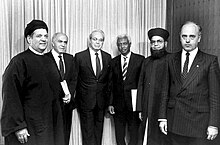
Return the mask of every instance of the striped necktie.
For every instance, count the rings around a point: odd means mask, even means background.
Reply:
[[[128,66],[127,57],[124,57],[124,62],[122,70],[123,81],[124,80],[126,79],[126,75]]]

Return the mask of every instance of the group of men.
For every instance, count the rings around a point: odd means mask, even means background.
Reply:
[[[217,57],[203,52],[197,47],[201,39],[201,27],[197,24],[193,22],[187,22],[181,27],[180,36],[180,41],[182,45],[181,51],[171,54],[166,51],[169,35],[167,30],[160,28],[154,28],[148,31],[148,35],[150,42],[150,46],[151,56],[144,58],[144,56],[131,52],[131,37],[125,34],[117,37],[117,45],[119,53],[121,54],[112,59],[110,54],[106,53],[102,49],[105,38],[105,33],[101,30],[94,30],[89,36],[87,49],[75,54],[75,57],[66,53],[68,38],[66,34],[60,32],[53,35],[51,43],[53,47],[51,51],[45,54],[44,52],[48,44],[48,28],[44,21],[38,20],[34,20],[29,23],[25,29],[25,37],[29,45],[28,49],[12,58],[3,75],[3,102],[1,122],[2,129],[2,133],[5,138],[5,145],[27,144],[28,145],[69,145],[70,131],[72,120],[72,110],[77,107],[79,112],[80,118],[83,145],[101,145],[102,139],[104,117],[107,112],[114,117],[116,141],[118,145],[137,145],[141,144],[148,145],[210,145],[214,143],[217,136],[220,125],[220,72]],[[125,139],[126,134],[129,134],[129,138]]]

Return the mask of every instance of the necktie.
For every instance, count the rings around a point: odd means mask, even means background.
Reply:
[[[64,66],[63,62],[62,57],[61,55],[57,56],[60,58],[59,62],[59,66],[61,78],[63,81],[64,77]]]
[[[189,57],[190,53],[188,51],[186,54],[186,58],[183,68],[182,76],[182,80],[186,79],[186,78],[188,71]]]
[[[96,77],[98,78],[100,74],[101,70],[101,66],[100,61],[98,54],[99,53],[95,53],[96,57]]]
[[[127,69],[128,65],[127,61],[127,57],[124,57],[124,62],[123,66],[122,71],[123,80],[127,79],[126,78]]]

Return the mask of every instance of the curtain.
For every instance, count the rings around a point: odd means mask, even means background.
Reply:
[[[87,38],[91,31],[95,29],[102,29],[105,33],[106,38],[105,39],[103,50],[109,53],[114,57],[118,54],[116,43],[116,39],[117,35],[126,33],[131,36],[132,42],[131,51],[144,55],[145,57],[149,56],[149,43],[147,35],[148,30],[153,27],[161,27],[165,28],[166,20],[166,0],[0,0],[0,38],[1,42],[0,57],[0,73],[2,75],[11,58],[17,54],[25,50],[27,47],[26,41],[24,37],[24,29],[29,22],[33,19],[40,19],[45,21],[49,28],[49,37],[51,38],[55,32],[63,32],[68,35],[69,39],[67,52],[74,55],[74,54],[87,48]],[[0,133],[0,143],[4,142],[3,141]],[[51,44],[49,44],[47,51],[51,49]],[[2,80],[0,80],[0,87],[2,90]],[[0,107],[2,107],[2,100],[0,100]]]

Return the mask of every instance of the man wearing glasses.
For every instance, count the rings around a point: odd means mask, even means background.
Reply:
[[[101,145],[102,136],[103,128],[104,114],[105,104],[108,94],[108,81],[109,65],[111,58],[110,54],[107,53],[100,49],[102,49],[105,37],[103,30],[95,30],[89,35],[88,44],[89,44],[88,49],[78,53],[75,56],[76,68],[78,79],[77,78],[76,96],[76,100],[78,107],[80,115],[81,128],[82,132],[82,139],[83,145]]]
[[[170,55],[167,62],[168,66],[168,75],[164,78],[167,82],[163,92],[160,110],[159,121],[160,121],[159,126],[162,132],[168,136],[169,141],[168,145],[210,145],[217,144],[216,139],[220,125],[220,71],[217,57],[203,52],[199,49],[198,45],[201,39],[201,27],[197,24],[193,22],[187,22],[181,27],[180,38],[182,46],[182,51]]]
[[[138,88],[137,107],[137,111],[139,111],[139,117],[142,122],[142,132],[140,136],[141,136],[144,145],[148,144],[161,145],[164,143],[164,137],[167,137],[161,133],[158,127],[158,118],[157,118],[159,110],[160,100],[161,100],[162,88],[164,84],[164,80],[166,69],[166,64],[165,60],[167,55],[166,46],[167,48],[167,40],[169,36],[169,32],[167,30],[160,28],[153,28],[148,31],[148,36],[150,41],[151,51],[151,56],[147,57],[143,62],[139,80]],[[145,124],[148,122],[148,125]]]

